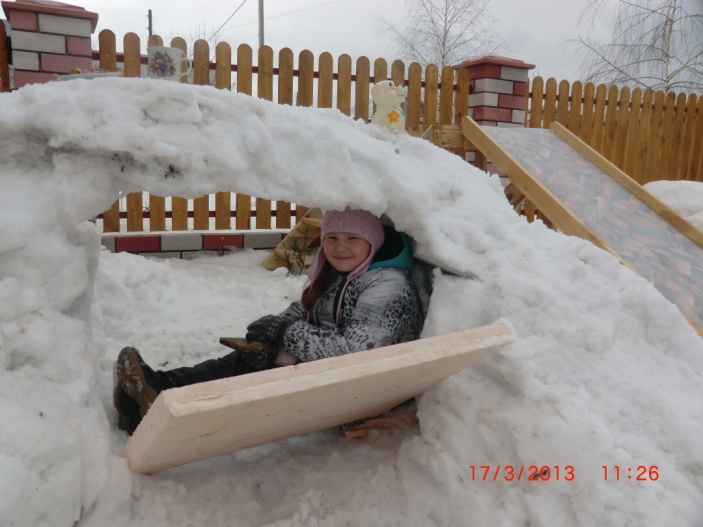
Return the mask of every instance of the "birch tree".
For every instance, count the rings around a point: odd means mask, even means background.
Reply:
[[[491,0],[405,0],[405,27],[398,27],[385,23],[385,29],[392,34],[394,50],[403,61],[416,61],[425,66],[430,63],[438,65],[440,69],[447,65],[452,65],[471,58],[496,53],[501,47],[494,28],[496,23],[490,12]]]
[[[580,73],[584,81],[613,84],[667,91],[703,92],[703,2],[696,0],[618,0],[615,13],[611,41],[605,44],[595,42],[588,36],[579,38],[579,47],[583,55]],[[601,14],[606,6],[607,0],[588,0],[580,24],[589,24],[591,28],[597,16]]]

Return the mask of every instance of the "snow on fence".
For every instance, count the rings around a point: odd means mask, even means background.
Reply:
[[[631,90],[627,87],[587,84],[577,81],[571,84],[564,79],[559,83],[552,77],[545,82],[541,77],[535,77],[531,86],[526,126],[548,128],[552,121],[557,121],[642,185],[655,180],[680,180],[703,181],[703,95],[635,89]]]

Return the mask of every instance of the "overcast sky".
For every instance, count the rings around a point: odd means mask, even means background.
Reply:
[[[346,52],[354,59],[363,55],[372,60],[382,57],[391,61],[395,58],[390,52],[390,36],[381,29],[384,20],[397,26],[403,26],[404,0],[264,0],[265,42],[277,52],[281,47],[290,47],[296,55],[305,48],[317,55],[328,50],[335,58]],[[172,37],[180,36],[189,41],[197,37],[208,39],[222,26],[221,32],[210,42],[225,41],[235,48],[241,43],[249,43],[255,50],[258,45],[258,0],[149,0],[122,0],[115,2],[100,0],[77,0],[72,3],[99,14],[98,30],[111,29],[118,36],[118,49],[123,35],[130,31],[138,34],[145,44],[148,33],[148,9],[152,10],[154,32],[163,37],[166,44]],[[577,25],[580,13],[586,0],[493,0],[493,15],[497,20],[495,29],[505,46],[502,55],[536,65],[534,73],[547,77],[576,80],[578,71],[575,49],[566,42],[578,36]],[[596,33],[608,36],[607,16],[603,16],[605,22],[595,28]]]

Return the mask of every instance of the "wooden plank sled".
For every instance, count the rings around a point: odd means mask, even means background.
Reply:
[[[340,429],[343,435],[349,439],[366,439],[371,431],[383,433],[394,432],[408,426],[418,424],[417,410],[415,397],[390,410],[376,417],[349,422],[341,425]]]
[[[513,336],[508,325],[500,323],[469,330],[341,356],[168,390],[160,394],[122,452],[133,472],[149,473],[193,462],[222,454],[332,427],[367,417],[380,415],[513,341]]]

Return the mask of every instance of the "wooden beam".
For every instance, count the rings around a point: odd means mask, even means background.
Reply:
[[[266,443],[339,425],[363,418],[380,415],[513,341],[513,336],[507,324],[497,324],[341,356],[168,390],[161,393],[123,450],[132,471],[147,473]]]

